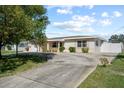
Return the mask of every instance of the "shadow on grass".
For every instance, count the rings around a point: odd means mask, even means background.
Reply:
[[[124,61],[124,53],[120,53],[122,54],[118,54],[115,59],[120,59],[118,60]]]
[[[19,53],[18,57],[17,58],[15,54],[8,55],[4,55],[2,59],[0,59],[0,73],[2,73],[8,71],[13,71],[20,66],[26,64],[28,62],[32,62],[37,64],[40,63],[47,62],[48,58],[49,60],[48,56],[49,54],[52,59],[55,54],[51,53],[47,54],[49,53]]]
[[[119,56],[118,54],[116,58],[120,59],[123,58],[124,58],[124,54],[119,54]]]

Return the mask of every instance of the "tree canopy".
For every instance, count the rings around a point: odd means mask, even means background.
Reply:
[[[109,42],[116,43],[120,43],[120,42],[124,43],[124,34],[119,34],[121,35],[114,34],[116,35],[112,35],[109,40]]]
[[[25,39],[26,40],[31,40],[32,38],[37,40],[38,37],[40,37],[38,38],[44,41],[44,37],[46,36],[45,33],[46,26],[49,24],[48,17],[46,16],[47,10],[43,7],[45,6],[33,6],[35,5],[28,6],[22,5],[24,6],[18,6],[10,5],[4,6],[4,5],[2,6],[1,4],[0,9],[0,58],[1,56],[1,50],[2,46],[5,46],[7,44],[17,44],[17,46],[20,42],[21,41]],[[39,32],[41,36],[38,36],[37,35]]]

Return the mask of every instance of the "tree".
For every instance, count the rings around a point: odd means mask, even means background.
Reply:
[[[33,18],[35,25],[35,30],[32,36],[33,40],[32,40],[35,45],[37,46],[37,50],[41,51],[40,50],[41,46],[43,50],[43,46],[47,40],[45,33],[45,30],[47,26],[50,22],[48,21],[48,17],[46,16],[46,12],[47,12],[45,8],[42,6],[23,6],[24,9],[27,15],[31,16]],[[38,48],[39,45],[39,50]]]
[[[46,14],[46,9],[42,6],[0,6],[0,58],[2,57],[1,54],[1,48],[7,44],[16,44],[16,54],[18,54],[18,44],[23,40],[31,40],[32,37],[33,39],[34,37],[35,41],[39,40],[37,43],[38,44],[41,46],[42,43],[45,42],[46,38],[45,31],[46,27],[48,24],[49,23],[48,18],[45,14]],[[40,41],[41,38],[42,41]]]
[[[33,40],[35,44],[37,47],[37,51],[41,51],[41,47],[43,50],[43,47],[46,41],[47,41],[47,37],[46,37],[45,33],[44,33],[41,31],[36,31],[35,33],[34,40]],[[39,46],[39,50],[38,48]]]
[[[2,18],[0,24],[1,22],[0,29],[0,38],[1,36],[0,41],[0,58],[2,57],[1,54],[1,50],[2,46],[5,46],[7,44],[17,44],[15,45],[18,46],[19,42],[23,39],[27,39],[33,34],[30,32],[34,31],[33,28],[33,21],[31,17],[27,16],[21,6],[0,6],[0,10],[1,18]],[[18,54],[18,47],[17,46],[16,48],[16,54]]]
[[[13,30],[12,26],[13,18],[12,19],[13,15],[13,12],[12,12],[14,8],[13,6],[0,6],[0,19],[1,17],[0,24],[0,58],[2,58],[1,52],[1,48],[7,44],[7,43],[11,43],[9,39],[9,37]]]
[[[31,37],[32,33],[34,30],[33,29],[34,27],[32,18],[28,17],[30,16],[25,15],[24,11],[23,10],[20,6],[16,6],[14,11],[16,16],[14,18],[13,26],[15,29],[13,30],[17,31],[13,34],[12,42],[14,42],[12,43],[16,45],[16,56],[18,56],[18,44],[23,40],[27,40]]]
[[[120,43],[120,42],[124,43],[124,35],[122,34],[118,35],[114,34],[116,35],[112,35],[109,40],[109,42],[116,43]]]

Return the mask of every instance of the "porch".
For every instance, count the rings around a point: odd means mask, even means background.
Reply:
[[[50,52],[59,52],[59,48],[63,46],[64,46],[64,42],[60,41],[48,41],[47,44],[47,50]]]

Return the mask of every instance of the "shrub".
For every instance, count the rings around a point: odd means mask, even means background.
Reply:
[[[59,51],[62,52],[64,51],[65,47],[63,47],[63,46],[59,48]]]
[[[9,50],[13,50],[12,49],[10,45],[7,45],[7,49]]]
[[[58,48],[51,48],[51,52],[57,52],[58,50]]]
[[[84,53],[88,53],[89,52],[89,48],[87,47],[83,48],[82,49],[83,54]]]
[[[71,52],[75,52],[76,50],[76,48],[74,47],[69,47],[69,51]]]
[[[48,52],[50,52],[50,50],[45,51]]]
[[[107,58],[100,58],[101,63],[103,67],[107,67],[106,66],[109,62]]]

